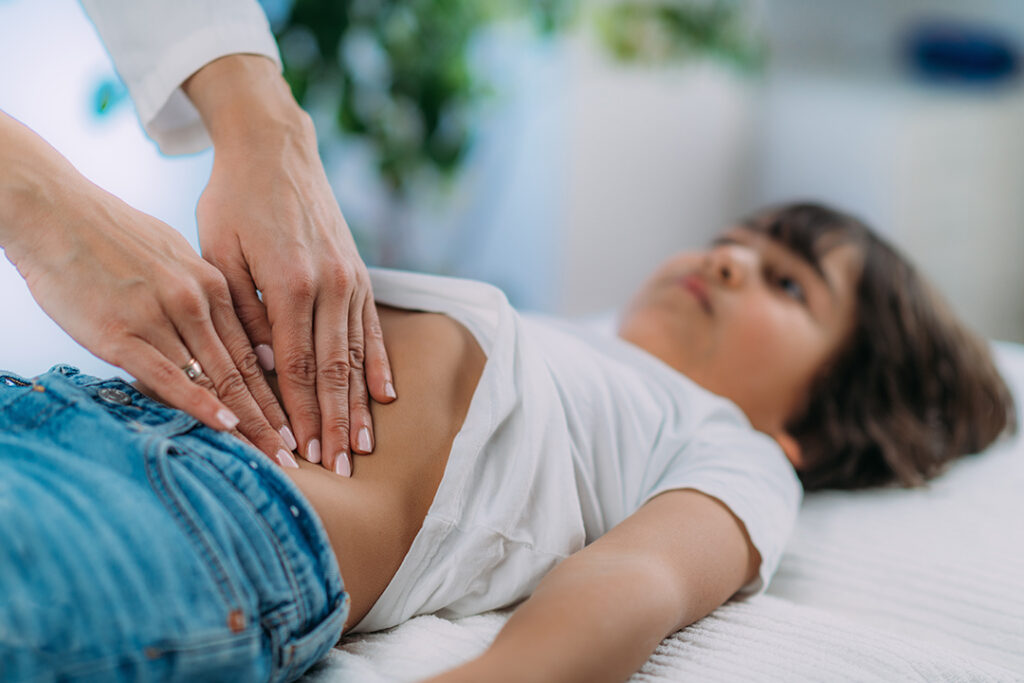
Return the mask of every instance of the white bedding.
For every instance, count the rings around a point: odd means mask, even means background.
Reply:
[[[794,534],[768,594],[726,604],[702,620],[665,640],[632,681],[725,681],[748,680],[819,681],[1024,681],[1024,438],[1020,435],[995,445],[982,455],[962,460],[926,489],[819,493],[806,496]],[[483,651],[510,614],[506,610],[452,621],[430,616],[418,617],[387,632],[347,638],[301,680],[307,683],[413,681],[455,665]],[[1020,406],[1024,403],[1024,345],[996,344],[997,356]]]

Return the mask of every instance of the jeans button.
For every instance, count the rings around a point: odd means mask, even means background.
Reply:
[[[108,387],[99,388],[98,394],[102,399],[110,403],[121,405],[128,405],[132,402],[130,396],[125,392],[118,389]]]

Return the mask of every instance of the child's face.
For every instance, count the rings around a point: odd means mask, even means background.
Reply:
[[[652,353],[710,391],[731,399],[744,411],[755,428],[779,438],[788,419],[801,409],[814,376],[851,332],[854,318],[855,294],[861,263],[859,249],[842,244],[825,253],[820,262],[820,270],[786,247],[764,235],[742,228],[732,229],[705,251],[680,253],[664,262],[634,297],[624,314],[618,335]]]

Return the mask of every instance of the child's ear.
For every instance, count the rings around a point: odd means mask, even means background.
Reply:
[[[770,435],[779,445],[796,470],[800,470],[804,465],[802,450],[797,440],[784,430],[780,429]]]

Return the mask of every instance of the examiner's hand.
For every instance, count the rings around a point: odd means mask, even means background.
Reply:
[[[228,151],[218,147],[210,181],[196,209],[202,255],[225,275],[239,317],[267,370],[276,369],[283,401],[298,440],[300,454],[333,470],[338,458],[348,467],[348,449],[367,454],[374,446],[367,391],[379,402],[389,402],[395,396],[368,274],[322,170],[312,130],[282,139],[267,138],[257,147]]]
[[[185,84],[186,91],[203,116],[214,142],[215,158],[211,178],[196,208],[202,255],[225,275],[238,315],[266,369],[276,369],[283,402],[304,457],[342,474],[349,474],[349,449],[368,454],[374,443],[369,397],[383,403],[396,398],[368,274],[322,169],[312,122],[295,102],[272,62],[256,55],[233,55],[205,66]]]
[[[283,465],[290,457],[280,430],[287,420],[258,366],[257,359],[233,308],[226,282],[218,270],[201,259],[182,236],[166,224],[127,205],[83,180],[57,190],[62,196],[47,198],[49,209],[30,244],[16,243],[7,249],[37,302],[65,331],[97,356],[128,371],[167,403],[185,411],[214,429],[229,430],[236,428],[255,445]],[[193,382],[182,369],[194,357],[203,373]]]

